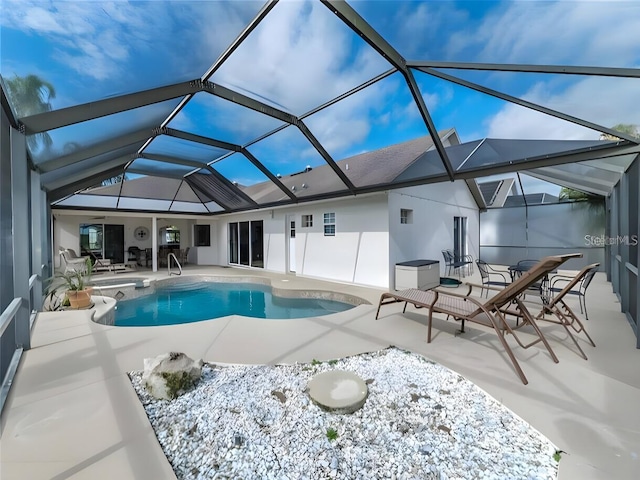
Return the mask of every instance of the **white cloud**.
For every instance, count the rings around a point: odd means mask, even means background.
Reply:
[[[81,1],[44,2],[36,0],[3,0],[3,14],[0,21],[3,28],[17,29],[44,37],[54,49],[53,58],[40,58],[41,62],[59,62],[81,78],[88,77],[100,81],[106,80],[116,83],[129,84],[131,79],[144,76],[151,67],[170,77],[184,77],[185,71],[194,78],[203,74],[257,11],[256,2],[181,2],[170,4],[165,2]],[[149,83],[153,86],[157,85],[152,78]]]
[[[640,101],[640,90],[635,79],[611,79],[603,77],[589,77],[575,82],[561,91],[550,90],[547,83],[538,83],[528,91],[524,98],[533,102],[609,128],[619,123],[640,124],[640,111],[636,108]],[[509,104],[487,122],[488,128],[488,136],[506,138],[590,139],[599,139],[599,133],[569,122],[513,104]]]
[[[449,44],[449,53],[451,57],[470,56],[475,61],[513,63],[523,63],[616,66],[628,67],[636,64],[640,59],[640,45],[637,33],[640,16],[640,3],[625,1],[597,2],[583,1],[547,2],[530,2],[519,1],[499,3],[475,28],[471,22],[465,30],[452,35]]]
[[[577,1],[573,2],[504,2],[498,5],[477,24],[469,24],[466,29],[453,34],[448,41],[448,57],[458,59],[466,57],[470,60],[483,62],[585,65],[623,67],[634,67],[640,63],[640,44],[637,40],[637,30],[640,19],[640,2],[606,2]],[[556,75],[536,75],[537,84],[528,84],[534,76],[525,74],[488,74],[484,80],[499,90],[506,87],[511,93],[526,88],[522,97],[533,102],[603,126],[610,126],[620,123],[640,124],[640,114],[634,106],[640,101],[640,86],[637,79]],[[509,103],[485,123],[488,136],[517,138],[598,139],[598,133],[574,124]]]
[[[403,81],[397,73],[347,98],[308,118],[304,121],[325,147],[336,159],[340,159],[349,154],[354,154],[353,148],[362,145],[371,133],[371,129],[377,125],[389,126],[390,131],[402,122],[409,122],[418,117],[417,108],[413,104],[413,114],[409,118],[406,113],[411,110],[405,105],[403,97],[401,104],[395,96],[400,90]]]
[[[354,39],[349,29],[343,24],[323,5],[318,2],[284,2],[278,4],[260,25],[211,79],[222,84],[234,85],[263,98],[269,99],[272,103],[282,105],[294,113],[301,114],[320,104],[345,92],[390,67],[383,59],[362,41]],[[353,47],[355,40],[359,43],[359,47]]]
[[[302,114],[351,89],[390,67],[388,63],[357,37],[320,2],[280,2],[261,24],[210,80],[250,93],[255,97],[298,115]],[[380,112],[380,104],[385,102],[382,81],[305,120],[310,129],[329,153],[339,158],[342,151],[366,139],[371,129],[371,112]],[[310,145],[297,151],[290,148],[283,150],[300,158],[311,158],[318,155]],[[291,161],[284,155],[277,160],[283,162]]]

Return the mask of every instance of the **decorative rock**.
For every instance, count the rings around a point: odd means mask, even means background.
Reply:
[[[203,364],[202,359],[196,362],[183,353],[179,352],[171,352],[152,358],[144,359],[144,371],[142,377],[145,386],[151,395],[158,399],[172,400],[195,384],[200,377]]]
[[[368,394],[368,390],[367,386],[362,378],[350,371],[338,370],[331,370],[314,376],[308,384],[309,395],[313,401],[323,409],[337,413],[353,413],[362,407],[366,400]]]
[[[553,480],[557,478],[558,463],[552,456],[559,448],[494,399],[456,373],[416,355],[393,348],[337,360],[335,368],[352,372],[365,379],[375,378],[375,384],[362,409],[351,415],[336,415],[311,406],[311,400],[305,389],[309,384],[308,365],[249,366],[243,365],[214,368],[208,364],[202,367],[202,377],[195,387],[171,402],[153,399],[144,385],[141,372],[132,372],[130,376],[163,450],[180,480],[201,480],[205,478],[264,479],[270,478],[323,479],[381,479],[386,478],[432,480],[443,478],[462,480],[517,478]],[[325,434],[329,428],[341,432],[338,440],[329,442]],[[286,403],[280,403],[273,390],[286,394]],[[412,403],[411,392],[429,396]],[[236,433],[244,438],[240,447],[233,445]],[[447,434],[440,426],[450,429]],[[329,368],[324,363],[319,369]]]

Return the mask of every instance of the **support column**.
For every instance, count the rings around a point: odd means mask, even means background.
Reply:
[[[40,174],[32,171],[30,174],[31,187],[30,194],[31,200],[30,204],[31,218],[31,274],[37,274],[39,277],[32,290],[30,299],[32,300],[31,310],[40,310],[42,306],[42,287],[44,280],[42,267],[43,263],[42,238],[44,233],[42,229],[43,204],[42,203],[42,192],[40,184]]]
[[[22,298],[22,304],[15,317],[15,331],[16,345],[26,350],[30,348],[29,295],[29,282],[31,257],[30,252],[31,241],[29,224],[30,220],[29,207],[29,174],[26,155],[26,136],[12,128],[11,133],[11,181],[12,215],[13,255],[13,266],[14,298]]]
[[[153,215],[152,220],[152,234],[151,232],[152,240],[152,271],[157,273],[158,267],[158,238],[157,221],[157,217]]]

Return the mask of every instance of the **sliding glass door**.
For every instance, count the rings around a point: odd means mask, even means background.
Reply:
[[[249,251],[250,249],[249,234],[249,222],[239,222],[239,234],[240,256],[240,264],[249,266],[249,259],[250,255]]]
[[[238,223],[229,223],[229,263],[238,264],[239,262],[239,240]]]
[[[245,222],[234,222],[229,224],[229,263],[262,268],[264,267],[263,221],[247,221]]]
[[[262,268],[264,267],[263,252],[264,247],[263,240],[263,221],[251,221],[250,224],[251,252],[251,266]]]

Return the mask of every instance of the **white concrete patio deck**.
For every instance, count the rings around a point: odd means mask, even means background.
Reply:
[[[403,316],[401,303],[383,307],[380,320],[374,321],[380,290],[240,269],[191,267],[185,272],[267,276],[279,287],[332,290],[358,295],[373,303],[335,315],[301,320],[265,320],[233,317],[176,326],[119,328],[94,324],[87,312],[62,312],[41,314],[34,325],[32,349],[25,353],[3,413],[2,422],[0,479],[5,480],[72,479],[171,479],[176,478],[157,441],[125,372],[142,369],[143,358],[170,351],[182,351],[193,357],[213,362],[269,364],[329,359],[383,348],[393,345],[422,354],[464,375],[526,420],[567,453],[560,460],[559,476],[560,480],[617,479],[637,479],[640,471],[640,350],[635,349],[635,338],[604,275],[599,273],[589,289],[587,301],[591,320],[585,323],[598,348],[581,343],[590,360],[585,361],[575,353],[559,325],[540,324],[561,362],[555,365],[546,352],[535,347],[525,351],[515,345],[514,351],[530,383],[526,386],[519,381],[494,332],[469,324],[466,335],[453,335],[460,324],[453,321],[435,320],[432,344],[426,344],[425,311],[411,308]],[[155,275],[166,277],[165,270]],[[138,271],[129,275],[149,274]]]

